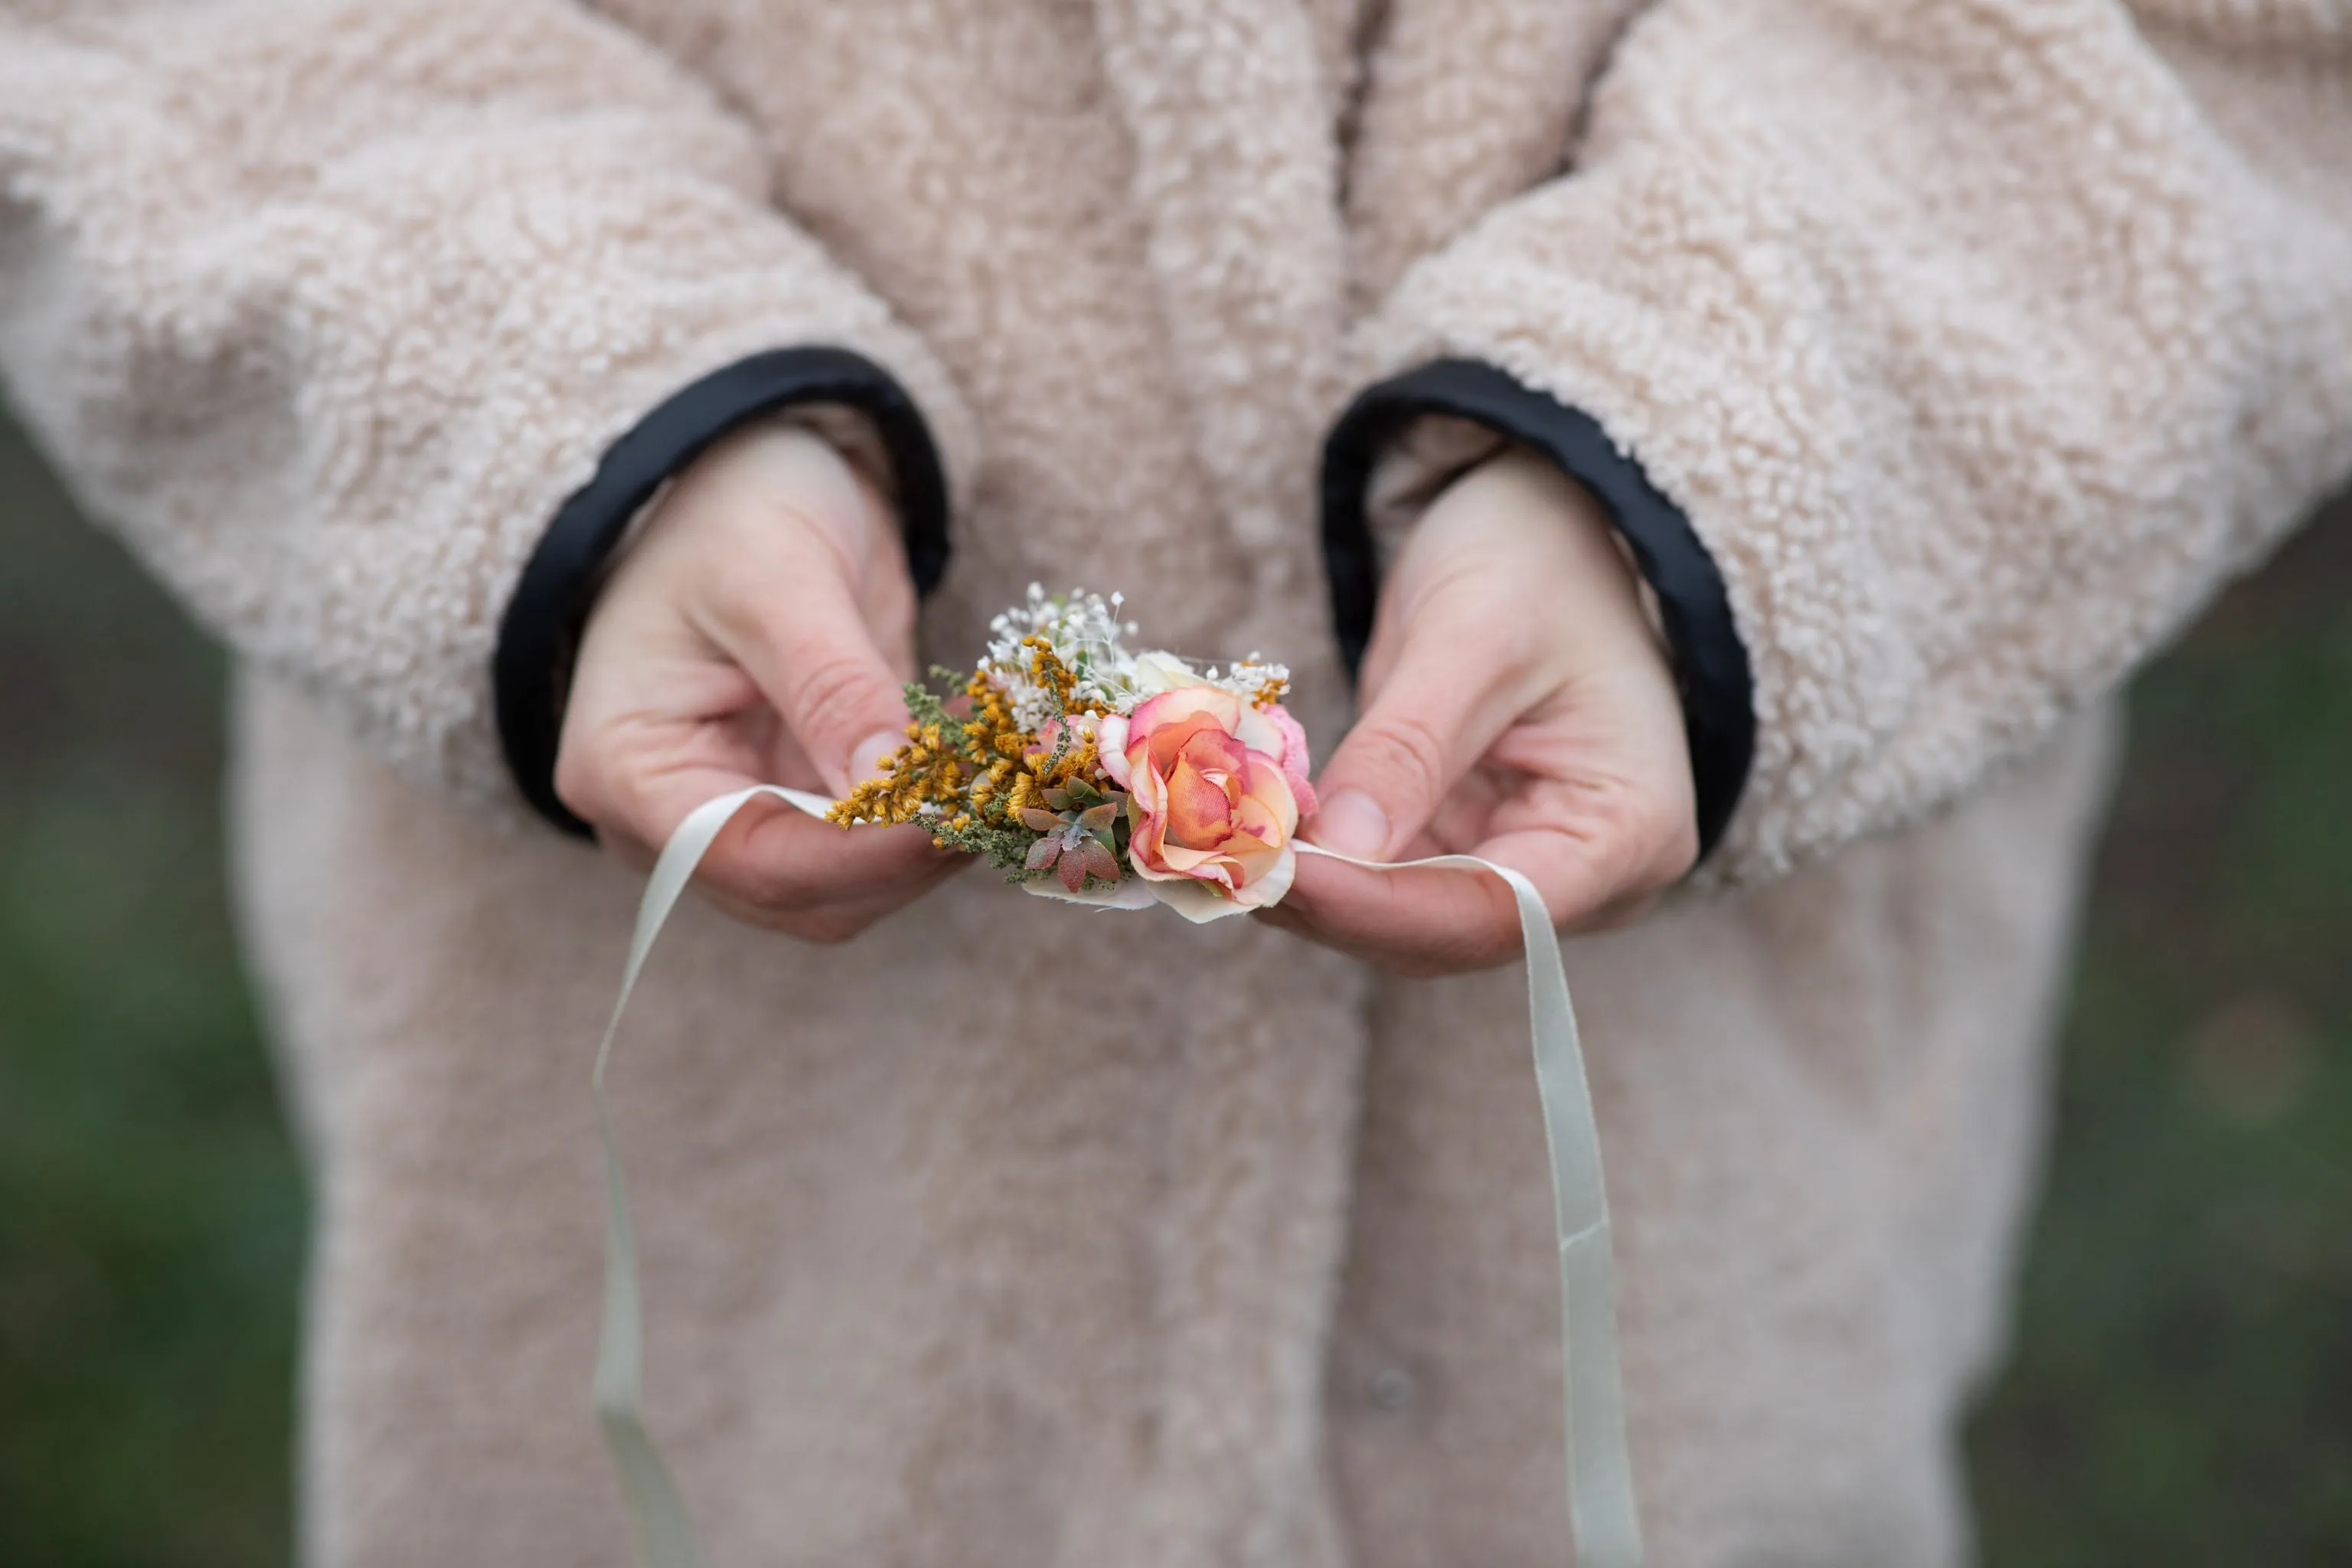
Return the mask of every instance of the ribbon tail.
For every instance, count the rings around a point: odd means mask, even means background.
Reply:
[[[684,1501],[658,1445],[645,1424],[643,1409],[643,1314],[640,1279],[623,1167],[612,1127],[604,1083],[614,1041],[635,984],[651,949],[704,855],[738,810],[758,796],[772,796],[820,817],[832,803],[811,794],[772,785],[757,785],[711,800],[689,814],[666,843],[641,900],[622,985],[596,1056],[591,1088],[604,1170],[606,1205],[606,1266],[593,1386],[600,1423],[636,1526],[645,1568],[702,1568],[703,1561]]]
[[[1589,1568],[1639,1568],[1643,1552],[1626,1431],[1616,1321],[1613,1250],[1596,1119],[1558,939],[1542,899],[1530,881],[1516,870],[1490,865],[1514,889],[1525,943],[1534,1061],[1552,1173],[1563,1318],[1564,1396],[1571,1521],[1578,1563]]]
[[[1402,863],[1365,862],[1302,842],[1298,849],[1369,869],[1454,868],[1485,871],[1501,878],[1513,891],[1522,935],[1528,980],[1533,1057],[1552,1178],[1561,1295],[1565,1424],[1569,1503],[1578,1568],[1641,1568],[1643,1551],[1625,1423],[1616,1321],[1613,1253],[1598,1129],[1557,933],[1538,891],[1521,872],[1472,856],[1450,855]]]
[[[600,1423],[638,1531],[642,1560],[647,1568],[700,1568],[703,1561],[682,1496],[655,1439],[644,1423],[642,1406],[642,1304],[623,1172],[601,1094],[597,1109],[598,1132],[603,1150],[607,1205],[605,1290],[595,1371],[596,1403]]]
[[[1553,1180],[1562,1300],[1568,1489],[1579,1568],[1641,1568],[1642,1548],[1624,1420],[1615,1319],[1613,1259],[1597,1126],[1558,940],[1538,892],[1521,873],[1470,856],[1447,856],[1394,865],[1360,861],[1301,843],[1300,849],[1375,870],[1444,867],[1478,870],[1502,877],[1516,899],[1526,954],[1533,1052]],[[689,814],[665,846],[642,899],[620,993],[597,1054],[592,1086],[605,1173],[607,1258],[594,1384],[600,1421],[638,1530],[646,1568],[702,1568],[702,1560],[681,1493],[643,1416],[643,1306],[625,1174],[611,1125],[604,1081],[618,1029],[646,956],[704,855],[740,808],[764,795],[821,817],[832,802],[782,786],[758,785],[714,799]]]

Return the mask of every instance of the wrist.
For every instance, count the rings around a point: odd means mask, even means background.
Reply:
[[[1589,489],[1537,452],[1508,444],[1459,474],[1432,500],[1413,534],[1407,539],[1393,585],[1403,590],[1421,581],[1439,582],[1446,573],[1430,569],[1443,560],[1507,563],[1495,581],[1499,595],[1524,600],[1515,611],[1530,623],[1588,642],[1599,633],[1626,653],[1670,665],[1671,654],[1648,601],[1647,586],[1608,510]]]
[[[583,621],[593,619],[604,596],[653,538],[664,541],[731,520],[754,529],[761,513],[774,511],[779,496],[803,498],[791,510],[860,543],[895,526],[896,510],[887,490],[840,442],[834,430],[814,425],[796,408],[762,416],[729,432],[665,480],[636,510],[584,591]]]
[[[1601,595],[1614,603],[1629,596],[1660,656],[1671,661],[1672,652],[1654,589],[1644,576],[1632,547],[1605,505],[1588,487],[1558,467],[1548,456],[1517,442],[1507,445],[1454,482],[1478,478],[1481,483],[1497,488],[1558,533],[1573,553],[1580,580],[1605,592]]]

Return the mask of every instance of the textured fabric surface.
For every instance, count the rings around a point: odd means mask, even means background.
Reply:
[[[1946,802],[2101,694],[2343,476],[2352,452],[2352,20],[2334,4],[2152,7],[2144,19],[2119,5],[1723,2],[1654,5],[1628,31],[1595,98],[1575,174],[1501,202],[1411,271],[1359,332],[1363,350],[1392,370],[1445,353],[1488,361],[1596,417],[1691,517],[1725,576],[1756,667],[1759,746],[1748,794],[1711,875],[1765,877]]]
[[[956,497],[956,560],[924,623],[928,654],[960,662],[1030,579],[1126,590],[1153,634],[1191,653],[1286,658],[1327,751],[1347,702],[1318,581],[1314,459],[1326,425],[1358,386],[1441,354],[1483,359],[1595,417],[1688,516],[1723,571],[1757,679],[1758,763],[1705,889],[1638,928],[1570,946],[1622,1235],[1629,1405],[1654,1560],[1664,1566],[1953,1564],[1968,1548],[1948,1434],[1968,1384],[1991,1359],[2042,1105],[2041,1044],[2103,765],[2102,697],[2352,462],[2352,37],[2334,5],[1855,0],[810,0],[147,6],[12,0],[0,21],[0,371],[79,492],[242,656],[237,825],[246,919],[320,1178],[303,1453],[307,1561],[330,1566],[625,1562],[629,1542],[587,1403],[598,1228],[583,1074],[625,943],[635,878],[525,819],[499,775],[487,704],[496,616],[532,541],[614,437],[680,385],[752,352],[813,342],[855,349],[899,380],[940,439]],[[1106,928],[971,877],[844,949],[814,952],[689,910],[648,976],[617,1090],[650,1279],[652,1405],[719,1563],[1404,1568],[1561,1561],[1552,1268],[1516,974],[1395,984],[1246,923]],[[1217,978],[1180,1010],[1139,983],[1104,1006],[1085,983],[1104,963]]]
[[[498,614],[529,549],[610,443],[671,391],[759,349],[822,342],[863,352],[916,392],[943,445],[969,458],[971,429],[937,361],[871,291],[768,203],[757,135],[683,70],[565,3],[473,7],[411,2],[372,5],[39,6],[0,22],[0,355],[10,392],[93,513],[118,524],[199,616],[248,657],[314,693],[365,740],[424,776],[512,810],[490,723],[489,660]]]

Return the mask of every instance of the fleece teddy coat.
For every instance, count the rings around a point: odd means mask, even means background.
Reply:
[[[79,492],[239,653],[236,834],[244,909],[318,1181],[302,1454],[305,1561],[331,1566],[622,1563],[631,1544],[588,1406],[601,1219],[583,1079],[623,948],[637,879],[529,812],[530,703],[496,714],[491,671],[520,579],[656,409],[761,356],[822,348],[857,371],[825,395],[880,433],[931,594],[926,653],[959,664],[1029,581],[1125,589],[1153,636],[1187,651],[1285,658],[1324,749],[1349,704],[1339,647],[1371,583],[1363,520],[1410,509],[1432,401],[1393,392],[1437,361],[1507,390],[1473,422],[1549,451],[1607,497],[1637,552],[1687,534],[1680,568],[1644,557],[1694,710],[1694,758],[1728,817],[1694,887],[1642,927],[1570,944],[1617,1214],[1631,1434],[1655,1563],[1948,1565],[1967,1553],[1954,1412],[1992,1358],[2044,1100],[2042,1040],[2103,773],[2102,697],[2352,465],[2352,16],[2333,0],[841,0],[142,5],[7,0],[0,22],[0,369]],[[1555,1276],[1517,973],[1395,984],[1251,923],[1081,916],[970,876],[843,949],[815,951],[691,910],[655,962],[615,1077],[650,1284],[652,1405],[718,1564],[1469,1568],[1564,1562]],[[573,516],[572,577],[610,540]],[[1215,976],[1169,1005],[1155,971]]]

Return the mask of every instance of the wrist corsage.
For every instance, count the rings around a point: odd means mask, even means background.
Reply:
[[[1032,893],[1123,909],[1163,903],[1198,922],[1274,905],[1291,887],[1299,819],[1315,809],[1305,733],[1281,703],[1289,688],[1287,668],[1257,658],[1205,667],[1167,651],[1129,652],[1123,639],[1139,628],[1118,618],[1122,595],[1050,595],[1033,584],[1025,604],[994,619],[987,655],[969,676],[936,668],[933,678],[962,687],[950,700],[910,682],[908,740],[827,816],[840,825],[916,824],[941,846],[979,854]]]

